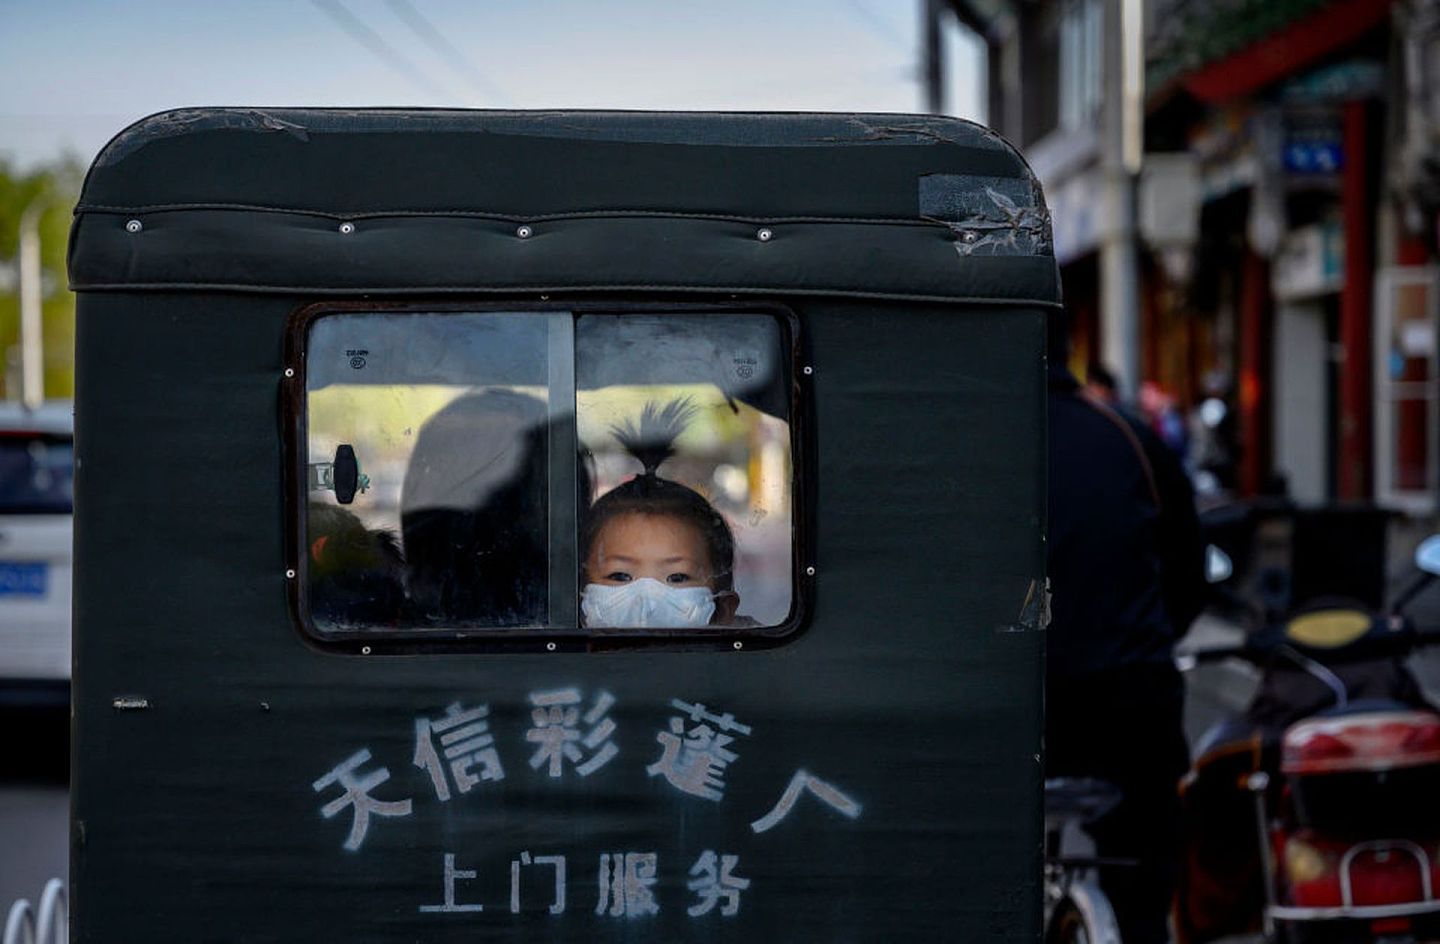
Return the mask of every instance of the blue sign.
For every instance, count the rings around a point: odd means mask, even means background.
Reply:
[[[1340,142],[1328,140],[1288,141],[1283,150],[1283,165],[1286,171],[1298,174],[1335,174],[1343,168],[1343,148]]]
[[[35,597],[45,595],[48,581],[48,565],[43,562],[0,562],[0,597],[11,596]]]

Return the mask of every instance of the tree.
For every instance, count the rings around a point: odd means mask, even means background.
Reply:
[[[75,300],[67,285],[66,261],[69,227],[85,170],[74,157],[67,157],[21,174],[6,161],[0,158],[0,371],[3,375],[3,390],[6,397],[18,397],[20,382],[18,371],[19,323],[18,245],[20,217],[34,201],[42,201],[39,223],[41,246],[43,342],[44,346],[44,388],[47,398],[70,398],[74,390]]]

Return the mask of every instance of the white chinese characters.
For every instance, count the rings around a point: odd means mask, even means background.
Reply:
[[[526,734],[526,740],[538,746],[528,763],[534,770],[545,766],[551,778],[561,778],[567,760],[581,777],[586,777],[603,767],[617,755],[618,749],[611,738],[617,726],[607,715],[616,700],[607,692],[601,692],[589,710],[580,714],[581,694],[576,687],[530,693],[533,726]],[[587,726],[583,734],[579,727],[581,720]]]
[[[618,700],[608,691],[599,691],[588,705],[580,687],[568,686],[529,692],[529,729],[521,724],[497,734],[529,745],[528,765],[541,782],[561,782],[569,772],[583,781],[611,763],[619,754],[617,723],[610,716]],[[443,804],[484,784],[506,780],[500,737],[493,731],[490,704],[455,701],[443,710],[414,718],[413,765],[425,774],[437,800]],[[655,734],[661,756],[644,767],[646,778],[661,778],[679,792],[716,803],[724,801],[728,769],[738,760],[737,739],[753,737],[753,729],[727,712],[675,698],[667,728]],[[375,791],[392,780],[390,769],[373,763],[370,748],[362,748],[312,783],[316,794],[338,789],[319,809],[327,821],[348,809],[352,815],[343,848],[356,853],[364,844],[374,817],[401,818],[412,815],[413,799],[394,796],[395,784],[375,796]],[[659,908],[654,895],[656,852],[618,852],[602,854],[596,915],[634,917],[654,913]],[[691,869],[688,887],[700,897],[692,914],[734,915],[749,879],[732,874],[739,857],[706,850]],[[864,807],[853,796],[802,768],[796,771],[771,810],[749,823],[753,834],[764,834],[783,822],[807,794],[847,819],[858,819]],[[562,914],[566,906],[566,857],[534,855],[526,851],[512,862],[512,912],[521,908],[521,882],[526,869],[543,866],[553,869],[554,891],[547,906],[552,914]],[[444,905],[427,905],[421,910],[443,912],[480,909],[455,902],[455,882],[474,879],[474,871],[455,868],[452,855],[446,861]]]
[[[602,853],[598,860],[594,915],[603,918],[643,918],[660,914],[660,858],[657,852],[630,852]],[[524,850],[510,861],[509,912],[513,914],[545,912],[554,917],[566,913],[568,892],[567,861],[566,855],[534,855]],[[694,895],[694,903],[685,909],[692,920],[715,912],[719,917],[732,917],[739,913],[741,893],[751,887],[751,879],[736,874],[740,856],[704,850],[689,870],[685,888]],[[474,882],[478,870],[456,868],[456,855],[449,852],[443,854],[443,903],[419,906],[419,912],[431,914],[472,914],[486,911],[482,903],[458,901],[457,881]],[[534,876],[541,886],[526,892],[528,869],[551,868],[551,873]],[[678,883],[670,883],[663,887],[675,889]]]
[[[460,913],[483,912],[483,904],[457,904],[455,884],[458,879],[473,880],[476,876],[476,870],[456,870],[454,854],[444,853],[444,890],[443,905],[422,905],[419,910],[423,913]]]
[[[369,792],[390,779],[389,770],[383,767],[363,775],[358,770],[372,759],[369,749],[361,749],[311,784],[314,791],[319,794],[332,785],[339,784],[343,794],[322,807],[321,814],[326,819],[332,818],[347,807],[353,807],[354,812],[350,831],[343,847],[352,852],[359,850],[367,834],[370,814],[391,817],[404,817],[411,813],[413,802],[409,799],[394,801],[376,800]]]
[[[657,738],[663,749],[661,758],[646,768],[650,776],[662,775],[676,788],[686,793],[714,801],[722,800],[724,785],[723,777],[726,767],[739,756],[728,747],[735,741],[730,732],[749,736],[753,729],[735,721],[733,715],[709,713],[703,704],[689,704],[674,698],[670,704],[685,715],[670,718],[669,730],[658,733]],[[687,716],[691,726],[686,727]]]
[[[511,861],[511,888],[510,909],[512,913],[519,913],[521,909],[521,866],[550,866],[554,868],[554,891],[552,901],[548,908],[549,913],[553,915],[563,914],[566,907],[566,857],[559,855],[532,857],[528,851],[522,851],[517,859]]]
[[[849,819],[857,819],[863,810],[861,805],[834,786],[801,769],[795,773],[776,805],[769,813],[751,823],[752,830],[756,833],[763,833],[778,825],[790,812],[803,793],[807,791]]]
[[[712,850],[705,850],[690,870],[687,888],[696,893],[700,900],[686,911],[693,918],[712,912],[723,897],[725,903],[720,906],[719,914],[724,917],[732,917],[738,913],[740,905],[740,892],[750,887],[750,880],[733,874],[733,869],[738,865],[739,857],[735,855],[718,855]]]
[[[439,801],[448,801],[451,795],[450,778],[458,792],[463,794],[482,781],[504,780],[504,771],[486,720],[488,713],[487,704],[463,711],[459,702],[448,705],[444,716],[437,720],[417,718],[415,724],[416,746],[412,763],[429,774]]]
[[[598,884],[598,900],[595,910],[596,916],[608,914],[612,917],[634,918],[658,913],[659,907],[651,890],[657,880],[657,853],[628,853],[601,854]]]

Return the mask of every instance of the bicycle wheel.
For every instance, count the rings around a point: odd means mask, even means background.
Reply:
[[[1058,904],[1052,914],[1046,936],[1046,944],[1099,944],[1084,915],[1074,902],[1067,898]]]

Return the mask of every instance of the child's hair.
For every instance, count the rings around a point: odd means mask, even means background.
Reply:
[[[651,402],[643,408],[638,425],[632,421],[611,429],[624,448],[642,464],[643,471],[596,500],[590,507],[582,528],[580,554],[581,562],[587,560],[595,538],[606,523],[621,515],[632,513],[676,518],[695,526],[703,537],[710,559],[714,588],[718,593],[733,589],[734,539],[728,523],[706,498],[691,488],[658,475],[658,466],[675,454],[674,442],[698,410],[688,397],[670,402],[662,408]]]

